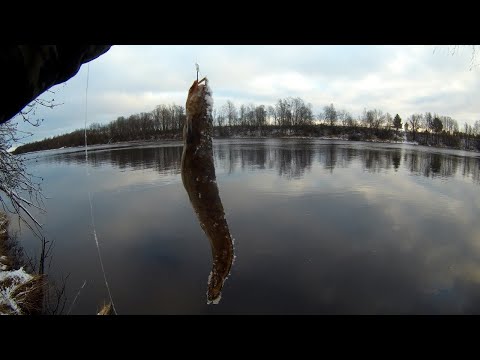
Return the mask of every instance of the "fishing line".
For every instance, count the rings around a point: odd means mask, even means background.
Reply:
[[[94,237],[97,249],[102,271],[105,283],[109,296],[113,309],[114,313],[117,314],[106,275],[101,254],[95,225],[93,208],[90,190],[88,187],[88,195],[90,207],[91,221],[93,232]],[[88,93],[89,71],[89,64],[87,64],[87,81],[85,97],[85,120],[84,131],[85,141],[85,162],[87,178],[90,175],[88,171],[88,162],[87,129],[87,125]]]
[[[70,307],[68,313],[67,311],[67,315],[69,315],[77,299],[80,294],[81,290],[83,289],[86,284],[87,281],[85,280],[83,284],[78,291]]]

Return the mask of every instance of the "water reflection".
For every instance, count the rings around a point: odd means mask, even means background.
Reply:
[[[320,145],[316,143],[293,143],[288,145],[268,144],[257,146],[234,145],[220,142],[214,145],[214,162],[217,169],[221,169],[230,174],[240,171],[270,170],[274,169],[282,177],[289,179],[301,179],[311,168],[313,163],[317,162],[331,173],[337,168],[349,168],[355,160],[360,163],[365,171],[376,173],[392,169],[396,171],[403,167],[413,174],[428,177],[436,177],[447,178],[456,174],[472,178],[476,183],[480,183],[480,158],[473,156],[461,156],[453,154],[436,152],[423,149],[417,150],[411,147],[385,147],[371,148],[355,147],[348,144],[334,144]],[[168,173],[174,175],[180,173],[182,145],[167,146],[95,151],[89,152],[89,165],[95,167],[110,165],[123,170],[133,170],[154,169],[162,173]],[[85,158],[83,151],[69,154],[58,154],[45,157],[44,161],[52,163],[84,164]]]
[[[180,173],[180,165],[182,150],[181,144],[173,144],[173,146],[163,146],[120,149],[109,149],[96,151],[95,148],[89,148],[88,153],[89,167],[99,168],[108,165],[124,170],[134,170],[155,169],[162,173],[167,172],[174,174]],[[69,153],[62,153],[51,155],[47,155],[42,161],[52,164],[85,165],[85,153],[83,149],[78,151]]]
[[[207,301],[217,304],[220,300],[223,285],[230,272],[234,257],[233,250],[233,242],[225,216],[223,205],[220,198],[217,184],[213,156],[212,139],[213,127],[211,115],[208,110],[205,97],[211,95],[208,91],[208,87],[194,82],[189,92],[186,109],[186,119],[183,132],[184,142],[181,165],[182,181],[186,190],[201,227],[209,239],[212,253],[212,268],[208,280]]]
[[[437,177],[448,178],[453,176],[458,173],[465,177],[471,177],[475,182],[479,182],[479,178],[480,174],[479,169],[480,163],[478,158],[472,157],[447,156],[438,153],[420,152],[408,152],[404,154],[404,162],[409,171],[417,175],[422,175],[426,177]]]
[[[479,164],[478,154],[413,146],[303,140],[218,140],[213,143],[216,182],[183,184],[180,178],[182,144],[176,144],[95,151],[89,153],[89,160],[101,164],[90,173],[97,228],[116,305],[124,314],[231,313],[480,313],[480,285]],[[50,195],[46,231],[57,238],[58,268],[72,274],[72,284],[88,282],[73,313],[93,313],[100,299],[105,298],[104,281],[98,264],[95,246],[91,241],[88,198],[86,194],[84,154],[80,154],[44,155],[46,163],[39,161],[34,170],[45,178],[45,191]],[[210,240],[216,236],[208,234],[214,227],[207,215],[216,211],[221,222],[223,211],[227,213],[229,230],[239,239],[235,251],[242,260],[235,267],[235,281],[227,281],[222,291],[226,295],[218,307],[207,306],[204,300],[206,276],[211,269],[216,245],[207,246],[198,220],[203,223]],[[206,209],[201,200],[208,197],[215,199],[211,203],[219,205],[217,210]]]

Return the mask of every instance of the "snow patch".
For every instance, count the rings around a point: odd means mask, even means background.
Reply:
[[[207,293],[207,304],[212,304],[216,305],[220,302],[222,294],[220,293],[217,298],[216,298],[212,300],[208,300],[208,291]],[[208,284],[210,284],[214,273],[213,274],[213,270],[212,270],[209,275],[208,280]],[[225,280],[225,278],[223,282],[224,284]]]
[[[11,271],[0,272],[0,282],[5,280],[10,279],[19,283],[23,283],[33,278],[32,277],[32,276],[24,271],[23,267],[21,267],[21,268],[17,270]]]
[[[212,300],[211,301],[207,300],[207,304],[211,304],[218,305],[220,302],[222,296],[220,293],[219,296],[216,298]]]
[[[213,102],[212,91],[208,84],[208,80],[206,80],[205,83],[205,91],[206,89],[205,95],[205,99],[207,106],[207,110],[210,116],[212,114],[214,101]]]
[[[20,269],[12,271],[0,271],[0,305],[4,305],[12,309],[16,313],[21,315],[21,310],[12,295],[15,289],[19,286],[25,283],[33,278],[32,276],[24,271],[23,266]],[[9,280],[10,286],[6,287],[2,287],[2,282],[7,281],[5,280]],[[2,270],[4,270],[4,266],[2,266]]]

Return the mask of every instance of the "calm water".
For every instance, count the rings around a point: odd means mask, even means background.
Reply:
[[[45,225],[45,236],[56,241],[49,275],[55,279],[70,274],[67,283],[68,297],[67,310],[81,285],[86,282],[72,310],[71,314],[94,314],[108,296],[102,273],[92,228],[88,191],[92,194],[95,227],[111,292],[119,314],[201,314],[205,313],[354,314],[480,313],[480,159],[478,154],[413,146],[313,140],[232,140],[214,142],[217,182],[231,233],[235,240],[236,259],[219,305],[206,305],[206,288],[212,260],[209,242],[201,229],[181,181],[180,172],[181,144],[174,142],[162,144],[90,151],[87,172],[84,152],[51,151],[38,154],[29,162],[30,171],[44,178],[43,186],[48,214],[39,218]],[[29,254],[39,254],[38,242],[23,229],[21,243]]]

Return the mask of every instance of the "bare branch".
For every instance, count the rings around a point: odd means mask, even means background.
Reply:
[[[471,55],[469,67],[469,70],[472,71],[474,67],[478,66],[479,65],[476,61],[477,56],[476,45],[467,45],[472,48],[471,49]],[[447,53],[453,56],[458,53],[460,49],[460,45],[452,45],[447,47]],[[436,47],[435,49],[434,47],[433,53],[435,54]],[[461,45],[464,46],[468,46],[466,45]]]
[[[23,132],[19,137],[17,130],[17,123],[7,122],[0,125],[0,202],[5,211],[19,216],[19,221],[27,225],[37,237],[42,238],[41,232],[42,226],[30,209],[38,210],[41,214],[45,212],[40,184],[40,178],[33,175],[28,172],[25,157],[14,155],[8,151],[18,140],[25,137]]]
[[[19,112],[24,122],[27,122],[33,126],[38,127],[44,119],[38,119],[32,120],[36,113],[37,106],[40,106],[52,109],[58,106],[63,105],[63,103],[56,103],[54,98],[48,99],[38,97],[31,102],[23,109]],[[54,95],[56,91],[49,90],[45,91]]]

